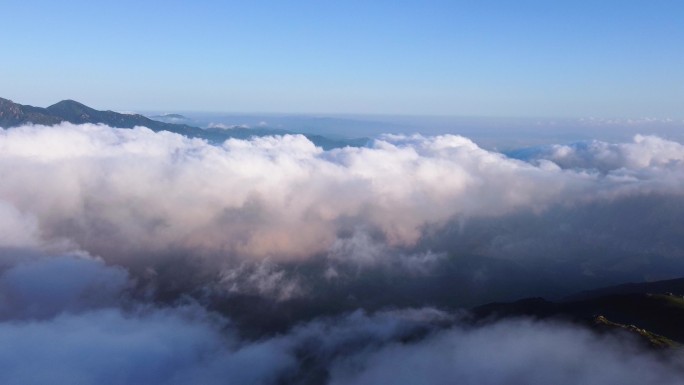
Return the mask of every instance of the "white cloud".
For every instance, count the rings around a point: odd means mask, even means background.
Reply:
[[[243,129],[247,129],[251,127],[250,126],[245,124],[235,125],[231,125],[223,123],[218,123],[210,122],[207,127],[211,129],[218,129],[229,130],[239,128]]]
[[[603,172],[611,172],[618,174],[630,171],[634,172],[646,169],[652,169],[666,167],[675,168],[681,171],[682,167],[681,163],[684,159],[684,147],[679,143],[667,140],[654,136],[648,136],[636,135],[632,143],[620,143],[616,144],[599,141],[582,142],[571,145],[555,145],[540,149],[539,153],[535,154],[535,158],[551,160],[564,168],[597,169]]]
[[[200,309],[184,308],[164,310],[150,310],[140,313],[124,313],[113,308],[78,314],[64,314],[50,320],[19,323],[0,323],[0,369],[0,382],[7,385],[37,383],[119,384],[186,384],[191,383],[214,384],[234,383],[239,384],[255,384],[274,383],[277,376],[294,365],[294,358],[282,349],[258,343],[238,345],[236,340],[222,332],[222,325]]]
[[[496,292],[495,281],[514,271],[485,264],[455,264],[443,274],[426,274],[442,260],[459,253],[523,260],[533,255],[549,259],[560,254],[566,264],[594,274],[601,267],[595,254],[607,254],[613,270],[644,267],[643,255],[670,258],[660,267],[665,270],[683,254],[679,230],[684,174],[684,145],[655,137],[636,137],[634,143],[554,146],[523,161],[482,149],[463,136],[383,136],[368,147],[323,151],[301,135],[228,140],[220,146],[144,128],[114,129],[106,126],[61,124],[53,127],[25,126],[0,132],[0,384],[60,382],[69,383],[274,383],[304,379],[356,384],[428,381],[432,383],[559,383],[678,383],[682,368],[626,345],[570,326],[525,321],[500,323],[475,328],[457,325],[437,331],[458,320],[456,316],[433,309],[396,310],[369,315],[359,310],[346,316],[284,315],[295,321],[316,319],[255,341],[240,338],[231,322],[195,304],[180,306],[168,302],[192,297],[207,300],[196,288],[284,301],[307,295],[326,304],[332,298],[385,306],[394,304],[392,296],[397,292],[413,301],[453,294],[456,287],[474,291],[479,286],[454,284],[453,280],[469,280]],[[146,285],[157,279],[169,281],[177,294],[162,307]],[[373,274],[354,274],[355,269],[400,267],[378,282]],[[264,314],[283,309],[266,302],[265,310],[255,310],[252,320],[270,322]],[[182,286],[194,278],[195,265],[208,272],[197,285]],[[350,292],[344,284],[355,279],[362,281]],[[402,284],[416,275],[419,285]],[[635,215],[659,209],[653,216]]]
[[[345,278],[343,263],[367,267],[398,267],[406,274],[428,272],[445,256],[457,253],[524,259],[531,253],[551,258],[571,249],[578,258],[596,254],[597,244],[615,250],[638,251],[637,245],[622,249],[636,238],[628,232],[586,234],[586,223],[577,217],[572,228],[546,213],[563,206],[571,214],[590,204],[607,206],[616,200],[658,193],[683,194],[684,146],[656,137],[637,137],[633,143],[613,144],[595,142],[586,146],[556,147],[532,155],[527,162],[482,149],[465,137],[449,135],[431,137],[385,135],[364,148],[347,148],[323,151],[301,135],[229,140],[218,146],[166,132],[155,133],[145,128],[116,129],[101,125],[74,125],[65,123],[51,127],[27,126],[0,131],[0,210],[1,246],[65,251],[80,250],[136,272],[159,270],[168,260],[187,259],[223,280],[223,287],[231,293],[255,293],[283,299],[295,297],[309,290],[295,269],[283,270],[278,264],[322,260],[328,265],[323,270],[328,278]],[[519,213],[530,214],[545,226],[533,234],[549,236],[546,243],[506,224]],[[677,256],[681,245],[659,242],[658,250]],[[571,235],[551,231],[560,225],[571,229]],[[473,233],[471,223],[488,227]],[[184,280],[193,274],[173,275]],[[430,236],[454,239],[435,239],[432,246]]]
[[[13,206],[0,200],[0,248],[18,248],[35,247],[40,243],[39,236],[38,224],[35,218],[20,212]]]
[[[240,339],[227,321],[194,305],[163,309],[148,307],[127,311],[110,308],[74,314],[60,314],[51,319],[22,322],[0,322],[0,381],[4,384],[44,383],[58,381],[68,383],[98,384],[139,383],[153,384],[220,383],[266,384],[310,382],[336,384],[419,383],[442,384],[565,384],[678,384],[683,374],[679,353],[673,351],[670,359],[641,349],[631,341],[608,335],[603,337],[571,325],[518,320],[473,327],[458,323],[457,317],[432,309],[410,309],[369,314],[357,312],[342,316],[316,320],[296,327],[283,334],[257,340]]]
[[[347,384],[352,385],[385,383],[400,384],[470,384],[484,385],[509,384],[513,385],[556,384],[677,384],[681,382],[683,367],[675,362],[682,357],[675,352],[669,361],[652,354],[641,352],[633,346],[610,336],[601,337],[588,331],[568,325],[523,321],[501,323],[475,328],[465,328],[457,327],[434,335],[417,343],[397,343],[389,344],[373,352],[342,358],[333,366],[331,384]]]
[[[389,247],[411,246],[420,238],[424,225],[438,225],[456,217],[500,216],[519,210],[541,211],[550,205],[609,196],[616,193],[655,189],[683,173],[680,160],[684,155],[681,145],[652,137],[637,137],[635,144],[590,146],[587,157],[576,148],[554,147],[548,159],[563,165],[578,164],[581,170],[562,170],[544,162],[538,166],[479,148],[470,140],[457,136],[383,136],[368,148],[350,148],[322,151],[302,136],[265,137],[248,140],[231,139],[219,146],[165,132],[155,133],[145,128],[115,129],[100,125],[73,125],[65,123],[54,127],[30,126],[0,131],[0,172],[3,176],[0,198],[34,221],[45,238],[67,237],[84,249],[107,259],[141,253],[162,253],[172,250],[191,250],[198,255],[221,255],[237,258],[301,259],[336,248],[339,232],[371,231],[378,233]],[[585,170],[598,167],[614,171],[605,176]]]

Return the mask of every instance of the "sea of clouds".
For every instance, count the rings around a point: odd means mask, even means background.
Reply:
[[[638,136],[630,143],[587,142],[527,149],[510,156],[486,150],[463,136],[381,136],[366,147],[322,150],[300,135],[233,140],[217,145],[167,132],[65,123],[51,127],[32,125],[0,130],[0,384],[80,383],[86,384],[275,383],[419,383],[510,384],[677,383],[683,374],[677,361],[641,351],[631,342],[562,324],[517,320],[467,327],[457,306],[529,295],[561,295],[611,282],[678,277],[684,275],[684,200],[684,145],[653,136]]]

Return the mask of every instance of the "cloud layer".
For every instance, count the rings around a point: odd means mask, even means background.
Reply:
[[[121,130],[92,125],[64,124],[55,127],[25,126],[0,132],[0,170],[3,176],[0,199],[7,208],[31,217],[46,240],[65,238],[107,259],[138,253],[167,253],[171,250],[192,250],[193,254],[238,258],[297,260],[342,247],[340,242],[361,231],[390,246],[408,247],[420,240],[424,226],[443,224],[456,218],[501,216],[522,210],[541,212],[551,206],[653,191],[680,192],[682,145],[653,137],[637,137],[634,143],[618,145],[595,143],[582,147],[556,146],[531,164],[482,149],[464,137],[383,136],[370,147],[322,151],[302,136],[267,137],[250,140],[228,140],[222,147],[164,132],[158,134],[144,128]]]
[[[244,339],[228,320],[193,303],[171,307],[157,307],[142,303],[129,303],[129,307],[113,306],[75,309],[69,301],[58,303],[62,311],[40,318],[13,318],[0,323],[0,381],[5,384],[50,383],[55,382],[90,384],[224,384],[269,384],[288,383],[307,384],[448,383],[479,384],[601,384],[605,383],[640,384],[648,383],[677,384],[684,373],[679,352],[668,357],[645,351],[629,339],[611,335],[600,336],[575,326],[519,320],[474,326],[463,324],[459,316],[428,308],[388,311],[370,314],[360,311],[301,324],[286,333],[256,340]],[[42,296],[26,296],[25,307],[44,305]],[[62,271],[52,263],[43,262],[47,265],[24,274],[41,277],[40,269]],[[99,271],[85,269],[82,274],[95,279],[103,274],[101,266]],[[3,288],[20,284],[3,275]],[[109,293],[111,288],[93,287],[88,293]],[[33,279],[19,285],[40,287]],[[82,288],[71,288],[71,294],[82,293]]]
[[[406,384],[509,384],[514,385],[553,384],[675,384],[681,381],[682,366],[675,361],[681,357],[672,357],[672,361],[663,360],[654,355],[641,352],[634,346],[610,337],[602,337],[567,325],[538,323],[522,320],[511,322],[503,322],[474,329],[456,327],[436,334],[419,342],[410,344],[392,343],[372,352],[345,358],[335,363],[330,384],[374,384],[383,383]]]
[[[619,338],[599,336],[573,326],[522,320],[475,326],[465,324],[455,307],[529,295],[563,295],[598,284],[684,275],[684,203],[684,145],[661,138],[638,136],[630,143],[592,142],[527,149],[510,157],[483,149],[461,136],[382,136],[367,147],[323,151],[301,135],[227,141],[219,146],[169,133],[64,123],[53,127],[25,126],[0,132],[0,382],[10,384],[59,382],[78,383],[341,383],[546,383],[563,378],[569,383],[677,383],[681,367]]]
[[[145,128],[116,129],[100,125],[74,125],[66,123],[52,127],[26,126],[0,131],[0,194],[1,228],[8,227],[0,241],[10,247],[39,243],[44,247],[62,245],[67,249],[80,249],[105,260],[143,271],[156,268],[170,257],[190,259],[212,271],[234,269],[242,263],[290,263],[325,258],[332,264],[350,263],[362,266],[403,265],[413,272],[456,250],[464,254],[502,257],[495,249],[519,247],[530,240],[513,239],[505,230],[479,238],[475,235],[444,248],[449,239],[459,238],[485,223],[509,223],[520,215],[556,221],[552,225],[563,226],[558,211],[579,212],[592,205],[607,207],[632,199],[650,199],[654,196],[679,197],[684,191],[682,184],[684,151],[681,144],[654,137],[637,136],[633,143],[611,144],[602,142],[546,147],[519,153],[517,159],[483,149],[464,137],[448,135],[432,137],[384,135],[365,148],[348,148],[324,151],[302,136],[265,137],[248,140],[227,140],[221,147],[167,132],[155,133]],[[334,266],[326,271],[330,277],[338,273]],[[518,258],[524,259],[527,250],[519,251]]]

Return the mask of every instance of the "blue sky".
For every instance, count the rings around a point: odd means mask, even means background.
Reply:
[[[323,113],[373,113],[476,116],[629,117],[684,118],[684,1],[288,1],[127,1],[107,2],[3,1],[3,41],[0,53],[0,96],[22,103],[44,106],[69,97],[96,107],[127,110]]]

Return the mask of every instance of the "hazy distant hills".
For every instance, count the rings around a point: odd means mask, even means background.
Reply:
[[[0,98],[0,127],[8,128],[28,124],[53,125],[63,122],[69,122],[75,124],[89,123],[106,125],[119,128],[132,128],[136,126],[143,126],[155,131],[168,131],[191,137],[200,138],[219,143],[231,138],[245,139],[256,136],[281,135],[296,133],[291,131],[268,128],[246,128],[236,127],[228,129],[220,128],[209,128],[205,129],[185,124],[154,120],[139,114],[125,114],[112,111],[104,111],[96,110],[74,100],[64,100],[45,108],[19,104],[6,99]],[[368,142],[368,138],[346,139],[333,139],[318,135],[304,133],[306,137],[318,146],[328,149],[349,146],[363,146]],[[159,116],[160,120],[184,121],[185,116],[174,114]]]

